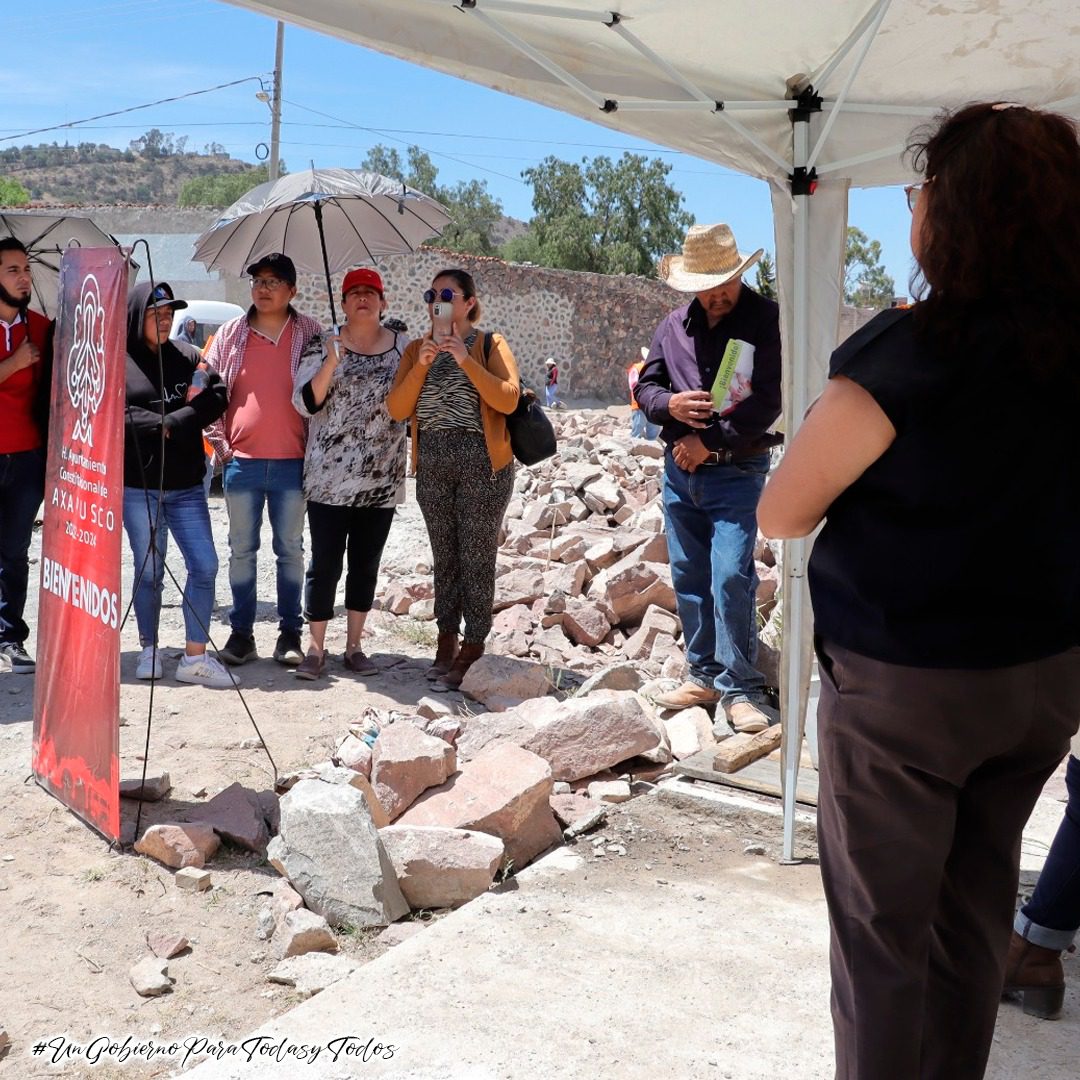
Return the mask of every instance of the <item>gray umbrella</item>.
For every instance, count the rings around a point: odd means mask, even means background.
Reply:
[[[358,264],[373,264],[382,256],[411,252],[451,223],[450,216],[441,204],[419,191],[377,173],[343,169],[309,169],[257,186],[228,208],[220,218],[196,240],[195,258],[209,270],[221,270],[241,277],[249,264],[270,253],[283,252],[302,270],[325,273],[332,315],[335,322],[331,274]]]
[[[64,250],[69,246],[92,247],[119,246],[115,238],[101,230],[91,219],[64,214],[52,214],[32,212],[8,211],[0,215],[0,237],[10,235],[21,241],[28,251],[33,278],[31,306],[51,319],[56,314],[59,280],[60,263]]]

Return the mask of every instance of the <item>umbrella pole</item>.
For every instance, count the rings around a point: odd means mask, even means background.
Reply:
[[[329,266],[325,238],[321,202],[314,201],[314,211],[318,229],[329,303],[331,312],[331,322],[333,329],[337,330],[337,320],[333,297],[332,281]]]

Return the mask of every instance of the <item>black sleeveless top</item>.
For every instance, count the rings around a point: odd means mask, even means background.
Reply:
[[[817,633],[826,641],[885,662],[931,668],[984,668],[1006,666],[1052,655],[1080,642],[1080,450],[1077,390],[1035,379],[1023,369],[1023,343],[1003,339],[989,311],[966,355],[941,357],[919,343],[911,311],[883,311],[833,353],[829,376],[843,375],[865,387],[893,423],[898,435],[888,450],[831,504],[808,566]],[[1073,365],[1080,359],[1077,342],[1066,342]]]

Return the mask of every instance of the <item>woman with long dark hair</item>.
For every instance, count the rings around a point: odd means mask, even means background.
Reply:
[[[516,408],[520,391],[517,366],[506,340],[498,333],[486,335],[477,329],[481,306],[472,276],[460,268],[438,272],[424,296],[432,317],[431,332],[407,345],[386,405],[395,420],[412,419],[417,499],[427,526],[433,554],[435,616],[438,629],[437,652],[427,675],[442,689],[457,689],[472,663],[481,656],[492,623],[498,532],[513,489],[513,456],[505,417]]]
[[[1008,102],[970,105],[915,136],[908,149],[924,181],[908,189],[912,244],[923,282],[914,308],[881,313],[833,354],[827,388],[813,407],[764,493],[758,510],[761,529],[771,537],[807,536],[824,520],[809,566],[822,690],[818,714],[820,758],[819,845],[830,918],[837,1075],[845,1080],[966,1080],[983,1076],[992,1038],[1016,897],[1021,832],[1044,782],[1065,754],[1080,719],[1080,454],[1075,434],[1080,398],[1080,148],[1071,120]]]

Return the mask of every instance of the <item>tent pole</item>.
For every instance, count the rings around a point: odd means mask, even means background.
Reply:
[[[794,861],[794,819],[799,766],[805,723],[803,708],[803,627],[806,611],[804,588],[806,539],[800,538],[784,542],[783,631],[782,751],[783,863]],[[809,216],[811,202],[809,192],[794,193],[793,236],[793,321],[790,399],[784,403],[786,437],[789,443],[807,408],[809,323],[808,318]],[[810,117],[805,113],[793,114],[793,162],[796,169],[804,167],[809,155]]]

